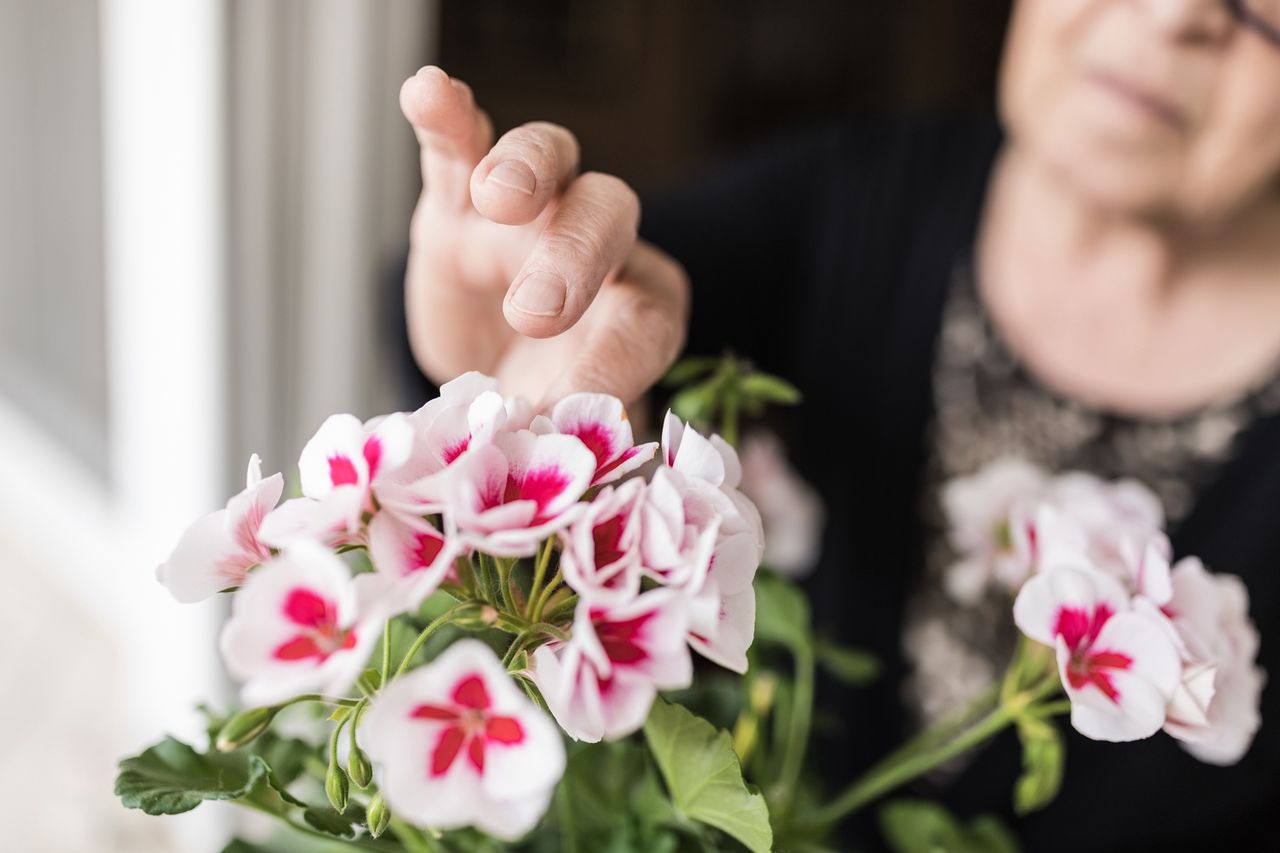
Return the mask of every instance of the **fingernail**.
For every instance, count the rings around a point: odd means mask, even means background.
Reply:
[[[546,274],[534,273],[524,279],[514,294],[513,305],[522,312],[530,315],[550,317],[557,316],[563,310],[566,294],[565,284],[559,279]]]
[[[535,190],[536,182],[534,175],[528,167],[522,163],[515,161],[504,161],[494,168],[486,178],[486,182],[492,182],[504,187],[532,196]]]

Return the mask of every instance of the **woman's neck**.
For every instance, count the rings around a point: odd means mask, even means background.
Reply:
[[[1120,216],[1073,192],[1070,183],[1012,150],[1005,150],[993,174],[979,238],[977,268],[987,308],[1010,346],[1048,386],[1086,402],[1134,414],[1161,416],[1193,409],[1256,385],[1280,364],[1280,198],[1273,194],[1245,208],[1228,220],[1210,224]]]

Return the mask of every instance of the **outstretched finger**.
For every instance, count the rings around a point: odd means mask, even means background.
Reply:
[[[560,200],[508,292],[504,304],[504,315],[517,332],[536,339],[554,336],[573,326],[590,306],[606,277],[626,259],[634,246],[639,219],[639,202],[634,192],[619,178],[598,173],[587,173],[574,180]]]
[[[644,243],[638,243],[616,276],[599,294],[589,310],[590,330],[583,343],[576,347],[566,370],[550,386],[539,406],[546,411],[566,395],[581,391],[613,394],[629,404],[641,398],[670,368],[684,346],[689,306],[689,285],[683,268],[669,257]]]
[[[401,110],[413,127],[420,145],[425,195],[430,203],[450,207],[464,208],[470,205],[469,176],[492,144],[493,131],[489,119],[476,105],[470,88],[460,80],[451,79],[444,71],[434,66],[426,66],[404,82],[400,92]]]
[[[577,172],[579,160],[579,145],[573,134],[563,127],[545,122],[532,122],[512,130],[502,136],[473,172],[471,180],[472,203],[482,215],[500,224],[517,225],[528,223],[540,215],[548,203],[566,187]]]

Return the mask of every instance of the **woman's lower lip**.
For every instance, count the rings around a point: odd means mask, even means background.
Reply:
[[[1115,75],[1104,72],[1092,72],[1088,75],[1090,80],[1121,100],[1176,130],[1184,130],[1186,123],[1185,117],[1179,109],[1168,101],[1151,94]]]

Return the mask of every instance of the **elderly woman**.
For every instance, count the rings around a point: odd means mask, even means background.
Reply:
[[[413,221],[407,284],[408,325],[417,362],[437,382],[472,368],[496,374],[512,389],[546,401],[583,388],[638,399],[683,349],[714,354],[730,346],[798,384],[807,398],[791,435],[797,466],[821,492],[829,508],[822,563],[812,582],[818,619],[888,663],[879,690],[846,692],[830,684],[822,701],[840,711],[843,725],[821,753],[830,779],[844,782],[894,743],[915,715],[967,690],[962,674],[1003,662],[982,657],[989,633],[938,595],[938,485],[1005,455],[1017,455],[1048,468],[1138,478],[1160,493],[1174,527],[1175,550],[1245,577],[1263,638],[1262,665],[1280,672],[1280,2],[1278,0],[1018,0],[1000,80],[1000,123],[963,119],[854,123],[765,148],[698,185],[645,208],[644,239],[636,239],[641,207],[633,191],[613,176],[578,172],[578,147],[570,131],[543,122],[524,125],[498,139],[464,83],[428,67],[403,84],[401,103],[421,142],[425,190]],[[1065,788],[1050,808],[1017,824],[1028,850],[1243,847],[1280,802],[1280,738],[1264,727],[1247,758],[1228,769],[1198,763],[1166,737],[1120,747],[1072,737]],[[1018,762],[1011,734],[927,789],[962,811],[1005,811]],[[1280,718],[1274,690],[1263,695],[1263,717]]]

